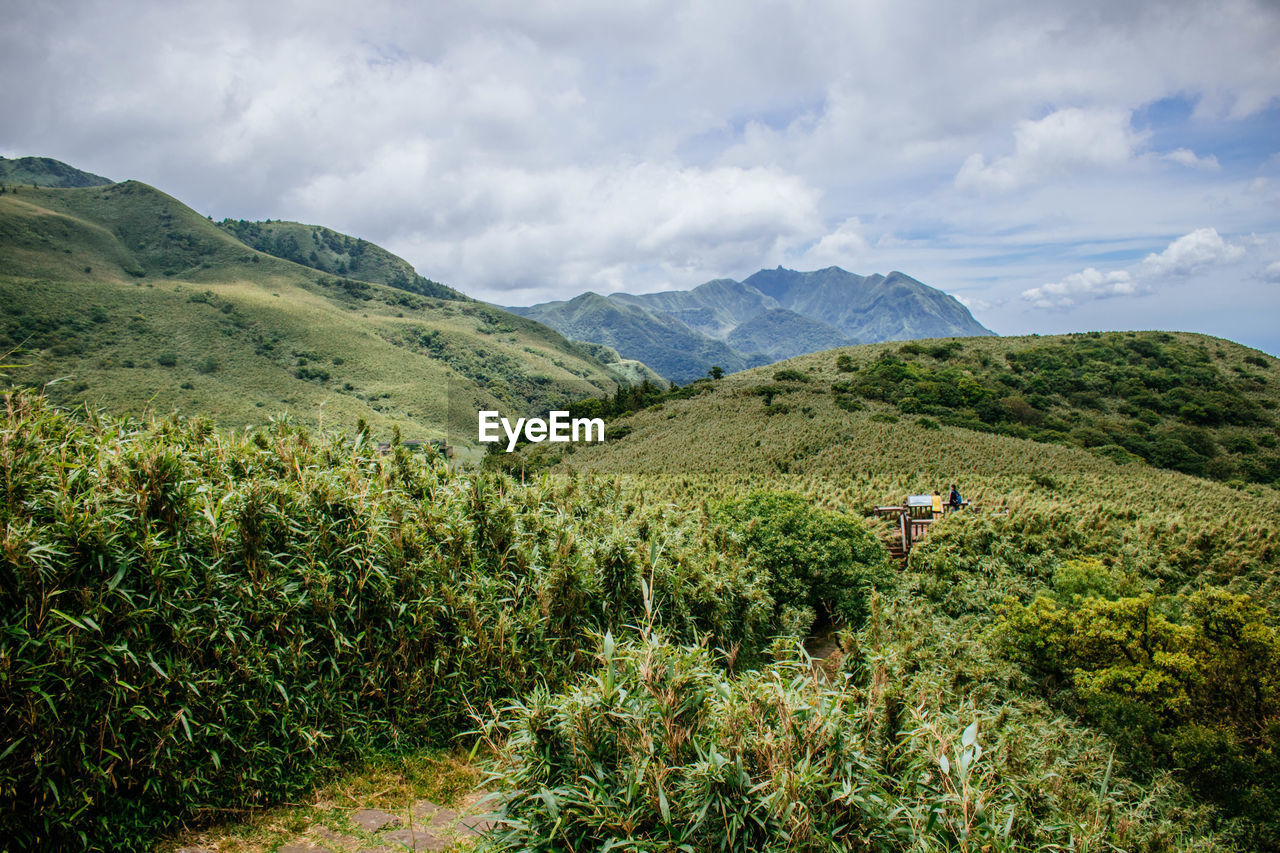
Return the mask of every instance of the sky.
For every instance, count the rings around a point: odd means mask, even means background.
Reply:
[[[899,270],[961,299],[982,323],[1000,334],[1156,328],[1207,332],[1280,354],[1280,4],[1272,0],[1027,2],[1023,0],[798,0],[429,2],[88,2],[0,0],[0,156],[50,156],[113,179],[142,179],[214,218],[282,219],[321,224],[377,243],[408,259],[421,274],[498,304],[523,305],[582,293],[679,289],[780,265],[805,271],[835,265],[862,274]]]

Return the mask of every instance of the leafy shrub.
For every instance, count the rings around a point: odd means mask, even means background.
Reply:
[[[918,731],[902,757],[904,785],[886,776],[874,727],[865,725],[865,699],[855,691],[823,686],[802,659],[792,658],[763,672],[727,680],[705,649],[675,647],[654,636],[618,646],[606,635],[597,670],[560,696],[541,690],[507,709],[502,727],[510,737],[502,776],[505,796],[497,834],[490,842],[496,850],[609,849],[615,845],[635,849],[783,851],[833,849],[900,850],[915,840],[963,837],[1007,847],[1012,821],[1002,796],[988,794],[991,775],[982,759],[978,722],[926,745],[934,731]],[[945,769],[938,775],[938,753],[928,754],[940,746]]]
[[[1200,591],[1185,602],[1186,622],[1176,622],[1161,611],[1153,594],[1113,598],[1074,595],[1069,607],[1042,595],[1027,605],[1009,604],[999,630],[1007,646],[1049,692],[1073,703],[1114,737],[1131,762],[1150,771],[1166,766],[1176,766],[1197,791],[1232,814],[1247,820],[1241,832],[1252,849],[1280,849],[1280,632],[1266,623],[1263,611],[1248,597],[1221,590]]]
[[[773,375],[775,381],[809,382],[809,377],[799,370],[789,368],[776,371]]]
[[[773,632],[772,602],[743,561],[720,554],[696,515],[660,508],[642,511],[612,484],[548,483],[525,489],[498,475],[463,476],[401,447],[382,457],[366,438],[314,437],[285,423],[247,435],[215,436],[206,423],[175,420],[147,425],[101,417],[78,421],[30,395],[6,396],[8,417],[0,433],[5,475],[0,514],[7,536],[0,571],[0,837],[15,847],[140,849],[157,829],[211,810],[265,804],[304,789],[326,768],[376,748],[426,742],[451,732],[469,711],[544,683],[556,684],[589,660],[590,633],[647,621],[689,642],[702,635],[754,657]]]
[[[748,565],[761,572],[767,590],[777,609],[777,626],[796,635],[805,636],[817,619],[857,626],[865,619],[870,590],[890,579],[887,549],[861,520],[815,507],[796,495],[756,491],[745,498],[720,506],[716,518],[727,527],[729,546],[742,553]]]
[[[489,734],[507,738],[495,777],[502,787],[497,829],[487,842],[493,850],[728,850],[991,851],[1115,849],[1161,851],[1184,849],[1195,815],[1169,809],[1166,794],[1136,791],[1094,756],[1063,748],[1061,722],[1027,728],[1026,710],[1013,703],[978,712],[968,700],[937,708],[937,686],[923,681],[908,703],[882,682],[900,647],[878,649],[877,674],[862,684],[846,677],[830,682],[800,654],[785,655],[766,669],[729,679],[706,648],[679,647],[652,633],[620,644],[606,634],[596,667],[559,694],[542,688],[506,708]],[[1170,810],[1187,822],[1172,832],[1159,819]]]
[[[166,367],[172,367],[176,365],[177,361],[177,356],[171,352],[165,352],[156,357],[157,364]]]

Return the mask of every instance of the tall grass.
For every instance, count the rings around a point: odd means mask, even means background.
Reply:
[[[119,849],[140,845],[158,828],[288,796],[337,763],[376,748],[412,746],[450,735],[465,716],[541,684],[555,685],[592,659],[593,633],[645,622],[691,642],[702,636],[753,657],[778,631],[775,576],[739,552],[719,553],[724,537],[701,510],[651,502],[606,480],[549,479],[523,488],[501,474],[461,475],[399,446],[381,457],[367,436],[314,435],[286,423],[232,437],[198,421],[137,422],[103,417],[74,418],[32,395],[6,396],[6,422],[0,432],[0,547],[0,834],[16,845]]]

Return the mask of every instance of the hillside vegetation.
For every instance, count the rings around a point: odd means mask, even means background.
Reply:
[[[803,568],[726,542],[723,526],[697,509],[652,502],[610,483],[552,479],[526,488],[501,475],[468,476],[399,445],[383,456],[366,433],[315,435],[284,423],[229,436],[198,420],[126,421],[104,416],[77,420],[27,393],[7,395],[0,439],[0,513],[6,530],[0,585],[0,838],[19,849],[144,849],[155,831],[230,808],[268,804],[303,789],[338,762],[376,750],[448,741],[477,709],[561,682],[592,664],[599,635],[642,623],[675,639],[732,649],[739,667],[761,662],[773,637],[806,628],[826,599],[852,620],[864,617],[873,587],[888,577],[887,554],[858,520],[787,501],[776,525],[752,523],[752,541],[777,553],[804,546],[831,576],[825,589],[814,586]],[[744,520],[751,507],[732,502],[721,509],[726,518]],[[796,600],[795,590],[813,587],[813,604]],[[836,534],[799,541],[795,530]]]
[[[101,404],[116,412],[199,412],[227,427],[262,423],[285,410],[310,423],[354,425],[362,420],[386,437],[397,426],[407,438],[441,437],[449,431],[464,441],[474,440],[476,408],[529,411],[590,388],[611,392],[617,379],[635,372],[629,365],[609,367],[546,327],[448,291],[445,298],[418,295],[399,288],[326,274],[256,251],[168,195],[134,181],[97,188],[23,190],[0,195],[0,298],[7,306],[0,330],[0,351],[12,351],[7,372],[12,382],[39,387],[58,379],[48,392],[57,402]],[[383,258],[381,251],[366,244],[365,257]]]
[[[426,296],[444,299],[467,299],[451,288],[418,275],[409,263],[373,243],[319,226],[276,220],[261,222],[225,219],[218,225],[251,248],[310,268],[356,280],[382,284]]]
[[[886,691],[905,697],[931,691],[921,705],[937,715],[972,702],[977,716],[1030,732],[1050,717],[1021,703],[1038,699],[1079,720],[1114,745],[1115,772],[1141,784],[1159,784],[1166,771],[1217,814],[1223,834],[1211,849],[1280,850],[1280,764],[1280,632],[1276,627],[1280,611],[1280,494],[1269,484],[1222,483],[1166,469],[1053,426],[1055,417],[1081,427],[1129,418],[1163,437],[1200,429],[1234,471],[1270,470],[1276,427],[1269,421],[1276,360],[1235,344],[1189,334],[1130,333],[1043,338],[940,341],[860,347],[808,356],[654,399],[610,423],[616,441],[562,456],[566,469],[624,475],[673,500],[713,500],[763,487],[805,495],[812,503],[859,513],[955,482],[979,511],[955,513],[914,549],[899,582],[885,594],[883,634],[850,636],[853,673],[885,665]],[[1007,396],[1042,388],[1040,432],[1011,419]],[[1000,401],[999,415],[970,430],[964,408]],[[881,400],[920,400],[926,390],[936,395],[931,411]],[[1070,394],[1088,392],[1093,405],[1072,411]],[[1221,424],[1203,422],[1209,406],[1220,406]],[[1060,735],[1081,749],[1083,731]],[[1194,847],[1185,835],[1169,849]]]
[[[10,159],[0,156],[0,189],[7,192],[20,187],[58,187],[62,188],[98,186],[112,184],[110,179],[80,170],[60,161],[45,157],[26,157]]]

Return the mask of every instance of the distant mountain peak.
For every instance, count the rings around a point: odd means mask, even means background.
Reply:
[[[619,292],[603,297],[590,292],[565,302],[552,302],[514,310],[543,322],[574,339],[612,346],[624,357],[638,359],[680,382],[703,375],[712,363],[729,372],[744,367],[847,344],[935,337],[984,336],[993,334],[974,319],[968,309],[952,297],[897,270],[863,277],[834,265],[805,273],[779,266],[771,270],[761,270],[742,281],[719,277],[687,290],[672,290],[642,294]]]

